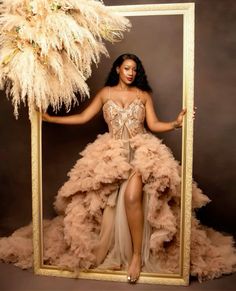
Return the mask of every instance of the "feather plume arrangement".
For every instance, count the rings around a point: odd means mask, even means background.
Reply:
[[[89,89],[85,81],[91,74],[91,64],[99,62],[101,54],[109,55],[102,40],[113,42],[123,39],[123,32],[130,28],[130,23],[128,19],[111,11],[99,1],[93,0],[1,0],[0,6],[0,89],[6,89],[7,94],[12,100],[15,116],[18,117],[18,109],[21,102],[28,105],[30,111],[35,106],[44,113],[50,104],[56,112],[64,104],[68,111],[74,103],[78,103],[75,93],[79,92],[81,99],[89,95]]]

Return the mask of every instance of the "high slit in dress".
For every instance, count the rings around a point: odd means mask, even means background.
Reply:
[[[134,173],[139,173],[142,179],[144,222],[142,248],[142,271],[155,272],[178,272],[179,265],[180,217],[180,167],[179,162],[175,160],[169,148],[162,143],[158,138],[146,130],[144,126],[145,114],[145,107],[138,95],[127,107],[123,108],[110,98],[104,105],[103,110],[104,118],[108,125],[109,132],[98,136],[94,142],[87,145],[77,162],[68,174],[69,178],[59,191],[56,197],[54,205],[58,215],[52,220],[44,222],[44,263],[75,269],[103,268],[108,269],[126,269],[132,256],[132,243],[125,210],[124,199],[125,190],[130,177]],[[232,237],[227,236],[201,225],[195,216],[193,210],[191,240],[191,274],[200,279],[210,279],[235,271],[236,256]],[[0,257],[3,261],[12,262],[23,268],[29,268],[32,264],[32,232],[31,225],[18,230],[10,237],[0,239]],[[192,205],[193,209],[199,208],[210,201],[193,182],[193,190]],[[102,251],[96,258],[96,250],[99,246]]]

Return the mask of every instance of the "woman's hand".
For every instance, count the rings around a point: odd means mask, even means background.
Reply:
[[[53,117],[51,116],[47,113],[42,113],[42,121],[51,122]]]
[[[178,128],[182,127],[184,115],[186,114],[187,110],[185,109],[183,109],[179,114],[174,122],[174,128]]]
[[[178,128],[182,127],[183,119],[183,118],[187,111],[186,109],[183,109],[179,114],[176,120],[175,122],[174,120],[174,128]],[[195,117],[197,107],[194,107],[193,114],[193,119],[194,121]]]

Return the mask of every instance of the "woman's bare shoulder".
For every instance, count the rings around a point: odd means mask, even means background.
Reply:
[[[147,102],[152,100],[152,97],[150,93],[146,91],[144,91],[140,89],[138,89],[138,93],[139,99],[140,97],[142,101],[145,105],[146,103]]]
[[[108,98],[110,93],[110,88],[112,88],[108,86],[104,86],[104,87],[100,89],[96,95],[96,98],[100,99],[102,102],[103,103],[105,103],[106,102]]]
[[[112,98],[117,95],[118,89],[117,91],[117,86],[106,86],[101,89],[101,94],[103,102],[104,103],[113,96]]]

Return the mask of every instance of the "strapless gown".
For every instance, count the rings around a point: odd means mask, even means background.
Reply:
[[[54,206],[58,214],[52,221],[44,221],[44,263],[75,269],[103,268],[110,269],[127,269],[128,263],[132,255],[132,244],[124,204],[124,195],[127,184],[133,173],[139,173],[142,177],[143,191],[144,225],[142,251],[142,271],[155,272],[178,272],[179,258],[180,193],[180,165],[174,158],[170,150],[156,137],[144,129],[145,108],[141,100],[137,98],[124,109],[110,99],[104,104],[103,109],[104,118],[108,125],[109,132],[98,136],[94,142],[87,145],[80,158],[68,174],[69,178],[59,191],[56,197]],[[193,211],[192,222],[191,247],[191,274],[200,280],[216,278],[223,274],[234,272],[236,264],[236,256],[232,237],[223,235],[209,228],[202,226],[196,218]],[[0,257],[3,261],[12,262],[16,265],[25,268],[32,267],[32,232],[31,225],[17,230],[11,237],[0,239]],[[193,210],[199,208],[210,201],[193,182],[192,203]],[[94,255],[98,245],[103,252],[99,252],[99,258]]]

